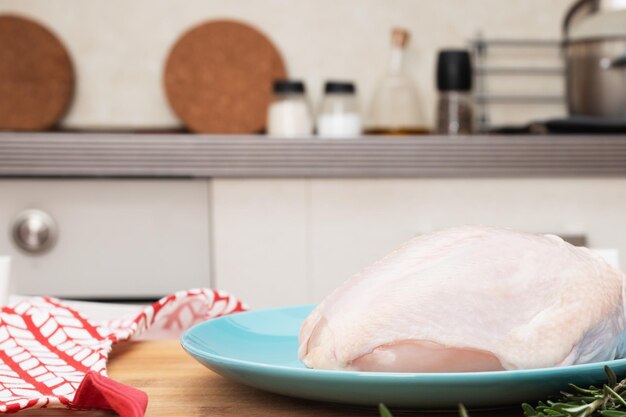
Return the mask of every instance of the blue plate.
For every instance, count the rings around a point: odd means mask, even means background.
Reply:
[[[183,335],[181,342],[184,349],[205,366],[223,376],[253,387],[280,394],[307,399],[350,404],[373,405],[383,402],[390,406],[436,409],[456,407],[459,402],[472,407],[491,407],[512,405],[546,399],[564,389],[571,383],[581,386],[600,385],[607,381],[603,366],[608,365],[619,375],[626,375],[626,359],[556,368],[494,372],[429,374],[423,373],[380,373],[318,370],[305,368],[297,356],[297,339],[301,323],[311,311],[314,306],[299,306],[242,313],[211,320],[192,327]]]

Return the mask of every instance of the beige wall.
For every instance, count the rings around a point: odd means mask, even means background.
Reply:
[[[433,71],[436,49],[446,46],[462,46],[481,29],[486,36],[546,38],[558,36],[560,21],[570,0],[254,0],[0,0],[0,12],[19,12],[44,22],[63,39],[75,60],[79,81],[76,101],[64,124],[71,127],[171,127],[179,123],[168,108],[161,86],[161,70],[168,50],[177,37],[190,26],[208,19],[233,18],[250,22],[268,34],[283,52],[291,76],[305,78],[313,101],[317,101],[324,80],[328,78],[349,78],[357,81],[363,103],[367,103],[376,80],[386,65],[389,29],[394,25],[406,26],[412,33],[410,69],[420,90],[428,120],[432,120],[435,97]],[[501,120],[525,120],[532,116],[556,114],[562,111],[558,106],[528,108],[498,108],[496,117]],[[530,81],[527,85],[543,91],[561,91],[558,80]],[[503,80],[505,90],[510,82]]]

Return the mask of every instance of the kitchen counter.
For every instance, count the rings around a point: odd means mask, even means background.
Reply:
[[[373,407],[355,407],[300,400],[267,393],[230,381],[205,368],[185,353],[177,341],[125,342],[115,347],[110,361],[109,372],[112,378],[143,390],[149,395],[147,417],[255,416],[264,417],[298,416],[325,417],[375,417],[379,415]],[[499,410],[487,412],[471,412],[472,417],[522,417],[521,409]],[[448,417],[457,416],[456,413],[434,413],[392,409],[396,416]],[[100,411],[78,411],[70,414],[79,417],[104,417],[112,414]],[[45,416],[61,416],[68,415],[67,410],[46,410]],[[43,416],[42,410],[30,410],[19,414],[26,416]]]
[[[0,138],[0,177],[19,178],[47,177],[164,178],[272,178],[289,177],[326,178],[513,177],[626,177],[626,136],[482,136],[460,137],[425,136],[400,138],[396,137],[368,137],[364,139],[323,140],[315,138],[281,139],[258,136],[213,136],[182,134],[121,134],[69,133],[1,133]]]

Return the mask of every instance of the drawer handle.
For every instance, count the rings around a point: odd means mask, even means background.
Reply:
[[[58,233],[57,225],[51,216],[47,213],[41,210],[35,209],[28,209],[19,213],[14,220],[12,230],[12,234],[14,242],[19,248],[28,253],[33,254],[40,254],[45,252],[53,247],[57,239]]]

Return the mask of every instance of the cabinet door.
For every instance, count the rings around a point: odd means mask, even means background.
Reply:
[[[1,180],[0,185],[0,254],[9,254],[12,258],[12,273],[18,293],[91,298],[123,298],[156,297],[184,288],[209,286],[209,195],[207,181],[125,180]],[[18,213],[31,208],[43,210],[53,218],[58,228],[58,240],[50,250],[42,254],[29,254],[17,248],[11,235],[12,224]]]
[[[212,228],[214,232],[214,260],[215,282],[217,287],[231,292],[254,308],[296,304],[307,302],[308,287],[306,266],[307,246],[307,180],[254,180],[224,179],[213,181],[212,200],[214,204]]]
[[[309,264],[311,301],[318,302],[343,281],[410,238],[418,234],[464,224],[480,224],[507,227],[530,232],[586,236],[588,246],[598,248],[616,248],[620,250],[622,265],[626,265],[626,216],[626,179],[474,179],[470,180],[450,179],[389,179],[375,180],[311,180],[310,247]]]

